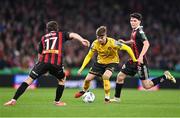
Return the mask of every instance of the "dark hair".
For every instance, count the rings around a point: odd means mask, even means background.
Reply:
[[[142,19],[142,15],[139,13],[133,13],[131,14],[130,15],[130,19],[132,17],[137,19],[141,21]]]
[[[106,35],[107,31],[107,30],[106,26],[100,26],[96,31],[96,35],[98,36],[102,36]]]
[[[58,23],[55,21],[50,21],[46,24],[46,28],[48,32],[53,31],[58,31],[59,29]]]

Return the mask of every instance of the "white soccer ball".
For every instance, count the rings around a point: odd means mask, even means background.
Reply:
[[[94,93],[90,92],[87,92],[83,94],[82,99],[85,103],[91,103],[95,100],[95,96]]]

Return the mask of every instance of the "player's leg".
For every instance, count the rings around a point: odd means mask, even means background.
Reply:
[[[154,82],[148,79],[149,78],[149,74],[147,66],[148,65],[142,64],[137,66],[138,70],[138,74],[142,83],[142,86],[146,89],[150,89],[151,88],[155,85],[157,84],[152,83]],[[156,81],[160,79],[161,78],[155,78],[154,80]]]
[[[108,70],[106,70],[102,76],[103,80],[104,89],[105,93],[105,102],[110,102],[110,87],[111,89],[110,84],[110,80],[109,80],[112,75],[112,71]]]
[[[8,106],[15,105],[16,102],[20,96],[24,93],[28,86],[32,84],[33,81],[47,71],[46,70],[45,64],[41,63],[39,63],[35,64],[35,65],[31,71],[28,78],[23,82],[17,90],[13,98],[13,99],[3,105]]]
[[[13,98],[9,101],[4,104],[6,106],[11,106],[15,105],[17,100],[25,91],[30,84],[32,84],[33,80],[31,77],[28,77],[20,86],[17,90]]]
[[[100,64],[96,62],[95,62],[89,72],[84,81],[83,86],[83,90],[78,92],[78,93],[75,94],[75,98],[79,98],[80,97],[89,89],[91,80],[93,80],[95,76],[102,76],[102,74],[103,74],[105,70],[103,66],[105,65],[101,64]]]
[[[132,61],[128,61],[127,63],[123,65],[121,71],[118,73],[116,81],[115,93],[114,98],[109,101],[114,102],[120,102],[122,88],[124,83],[124,81],[127,75],[133,76],[135,75],[137,71],[137,66],[136,68],[137,63],[133,63]]]
[[[165,70],[164,75],[154,78],[151,80],[149,79],[141,80],[142,82],[142,84],[145,89],[149,89],[157,85],[158,84],[159,84],[165,81],[165,80],[169,80],[173,82],[174,83],[176,83],[176,81],[174,77],[167,71],[166,72]]]
[[[157,85],[158,84],[159,84],[165,81],[165,80],[169,80],[173,82],[174,83],[176,83],[176,81],[174,77],[173,77],[169,71],[165,71],[164,74],[164,75],[157,77],[151,80],[147,79],[149,78],[149,75],[147,65],[140,65],[142,66],[138,68],[140,68],[138,72],[140,76],[140,78],[142,82],[142,84],[145,89],[149,89]]]
[[[125,79],[127,75],[124,73],[120,71],[117,76],[116,82],[115,93],[114,98],[109,101],[113,102],[120,102],[121,92],[124,82]]]
[[[58,84],[56,89],[56,93],[54,103],[56,106],[65,106],[66,104],[67,103],[63,102],[60,100],[62,96],[64,91],[64,87],[66,79],[66,77],[62,66],[60,65],[61,66],[55,65],[49,65],[48,69],[50,74],[54,75],[57,79],[58,80]]]
[[[64,102],[60,101],[61,98],[63,94],[64,90],[64,88],[66,77],[63,78],[65,79],[58,80],[58,85],[56,91],[55,104],[55,105],[60,106],[64,106],[67,104]]]
[[[93,80],[96,75],[89,73],[88,74],[85,79],[83,85],[83,90],[78,92],[75,94],[75,98],[79,98],[80,97],[89,89],[91,80]]]

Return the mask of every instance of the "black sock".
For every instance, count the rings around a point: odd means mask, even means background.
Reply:
[[[57,101],[58,102],[62,96],[64,89],[64,85],[58,85],[57,89],[56,90],[56,96],[55,101]]]
[[[17,90],[13,98],[13,99],[17,100],[25,91],[26,89],[29,85],[25,82],[23,82]]]
[[[152,81],[154,84],[154,86],[158,84],[163,82],[165,79],[166,81],[166,79],[165,75],[162,75],[162,76],[152,79]]]
[[[116,83],[115,92],[115,97],[120,98],[121,92],[121,90],[123,86],[123,84],[120,84]]]

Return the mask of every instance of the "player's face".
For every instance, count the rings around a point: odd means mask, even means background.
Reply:
[[[132,29],[135,29],[140,25],[141,21],[136,18],[131,17],[130,20],[130,22]]]
[[[103,36],[97,36],[97,38],[100,44],[102,44],[102,45],[106,43],[106,40],[107,36],[105,35]]]

